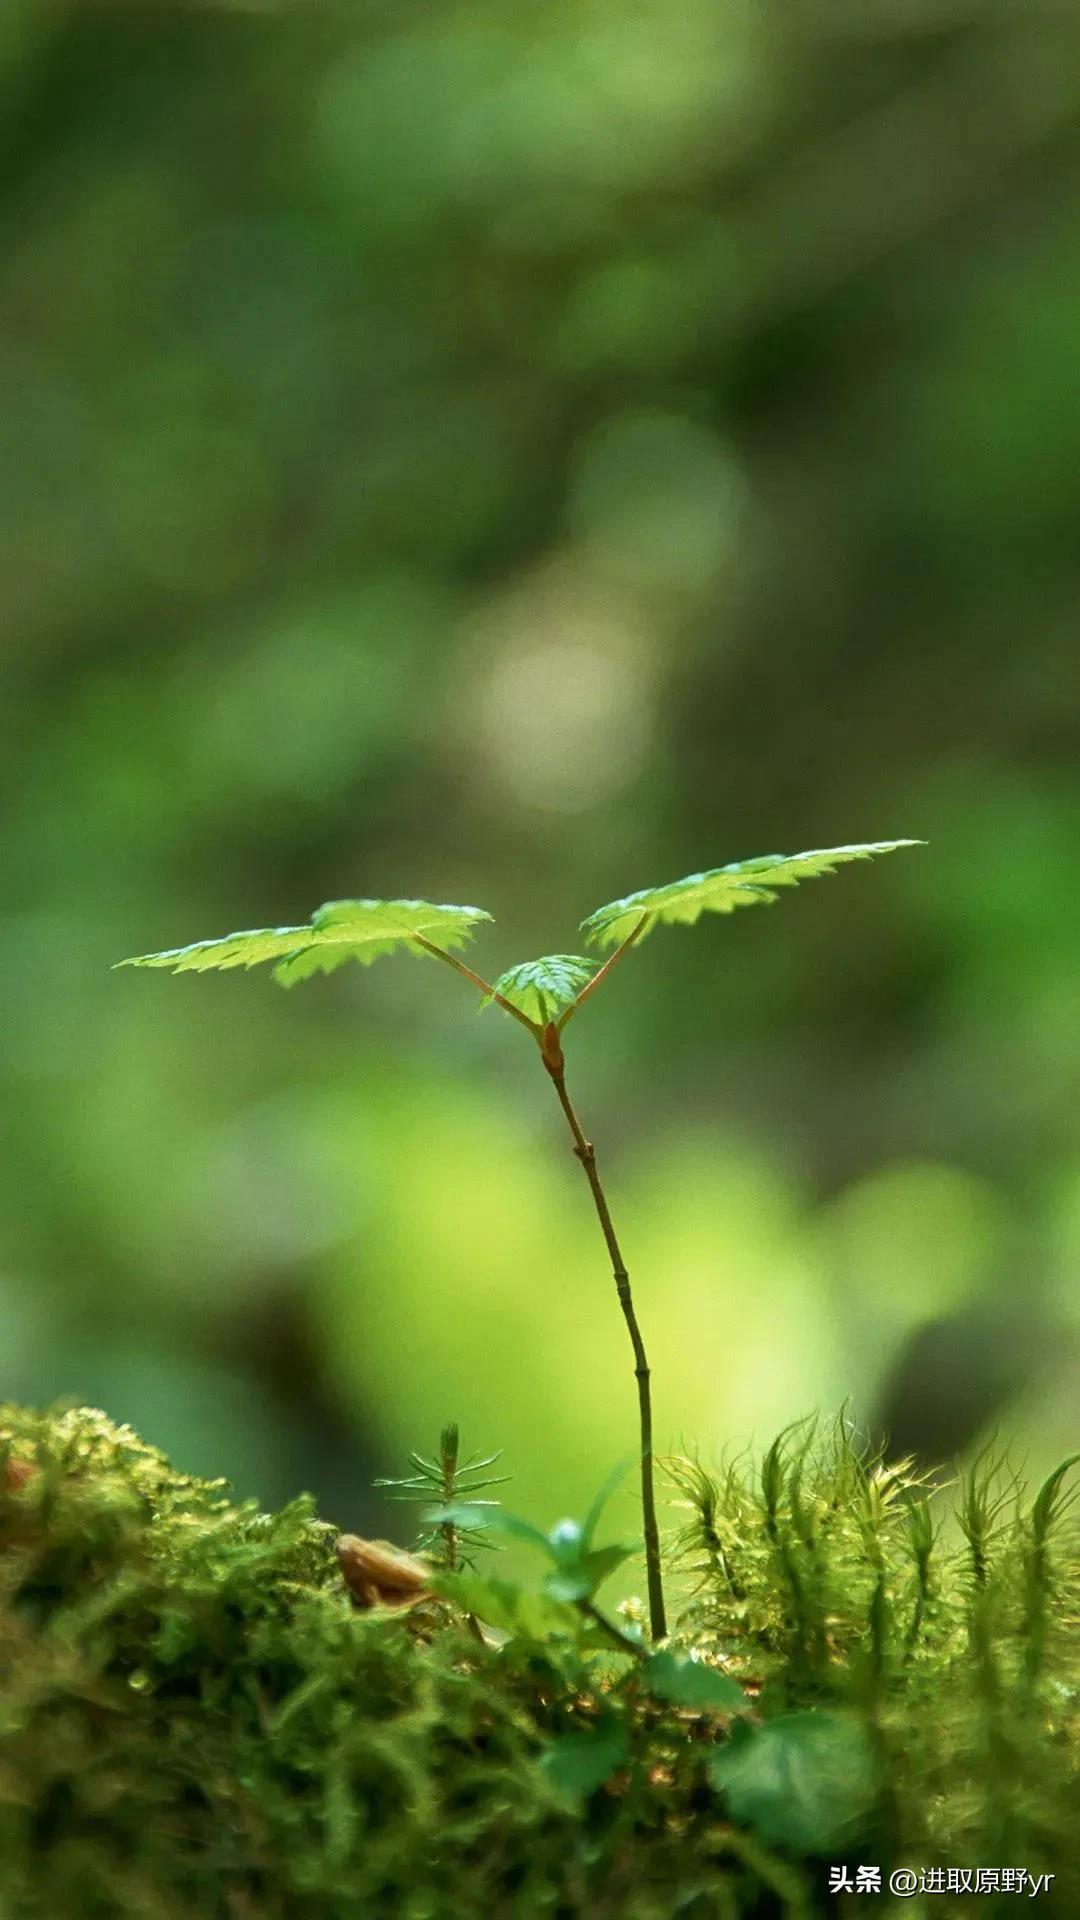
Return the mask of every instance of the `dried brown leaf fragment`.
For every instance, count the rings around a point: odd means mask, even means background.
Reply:
[[[338,1558],[343,1577],[355,1602],[364,1609],[380,1606],[395,1608],[407,1607],[431,1597],[429,1588],[430,1568],[424,1561],[384,1541],[370,1541],[351,1534],[342,1534],[337,1541]]]

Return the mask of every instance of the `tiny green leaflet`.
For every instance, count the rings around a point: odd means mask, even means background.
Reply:
[[[581,956],[557,954],[518,964],[501,975],[481,1005],[485,1006],[497,999],[507,1002],[530,1019],[544,1025],[571,1007],[595,973],[595,963]]]

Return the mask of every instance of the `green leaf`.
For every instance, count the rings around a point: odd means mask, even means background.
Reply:
[[[734,1821],[752,1827],[768,1845],[780,1846],[800,1854],[834,1858],[864,1828],[878,1798],[877,1762],[866,1728],[854,1715],[840,1711],[802,1711],[783,1715],[752,1732],[736,1733],[729,1744],[712,1754],[708,1769],[712,1784],[722,1792]]]
[[[434,1574],[431,1582],[432,1590],[463,1612],[473,1614],[485,1623],[512,1638],[542,1645],[554,1636],[577,1641],[581,1632],[581,1617],[571,1606],[559,1602],[556,1597],[522,1587],[509,1579],[462,1570]]]
[[[490,1513],[486,1519],[479,1522],[474,1518],[470,1519],[468,1514],[476,1512],[467,1502],[457,1503],[453,1518],[459,1523],[465,1525],[485,1525],[490,1529],[538,1548],[551,1557],[551,1548],[549,1538],[542,1530],[519,1516],[500,1510]]]
[[[591,1504],[582,1529],[584,1544],[589,1545],[605,1506],[625,1476],[631,1463],[630,1458],[625,1458],[614,1467],[600,1487]]]
[[[274,979],[282,986],[289,988],[318,974],[329,975],[353,959],[366,966],[371,964],[378,958],[393,951],[396,944],[393,940],[367,943],[361,947],[345,943],[327,943],[311,945],[278,963],[274,970]]]
[[[628,1543],[611,1543],[603,1547],[591,1550],[584,1555],[580,1564],[583,1572],[588,1581],[590,1595],[596,1592],[599,1587],[616,1569],[641,1551],[640,1540]]]
[[[640,1543],[614,1543],[598,1548],[591,1548],[592,1535],[601,1511],[614,1486],[625,1471],[625,1466],[620,1466],[604,1485],[594,1502],[584,1526],[571,1519],[561,1520],[546,1537],[544,1545],[556,1568],[544,1580],[545,1591],[559,1599],[575,1602],[591,1598],[605,1579],[620,1565],[640,1551]]]
[[[703,912],[730,913],[741,907],[774,902],[778,896],[777,890],[832,871],[841,864],[860,861],[901,848],[926,843],[909,839],[860,844],[794,854],[762,856],[693,875],[664,886],[643,890],[599,908],[581,923],[590,944],[598,947],[619,946],[633,931],[644,916],[648,916],[639,938],[644,937],[657,923],[694,925]]]
[[[561,1555],[557,1570],[545,1576],[543,1583],[545,1592],[558,1599],[573,1602],[592,1598],[602,1583],[617,1567],[640,1551],[639,1543],[628,1545],[614,1543],[606,1547],[589,1551],[582,1551],[575,1556]]]
[[[352,958],[366,965],[402,946],[415,953],[423,953],[420,936],[450,950],[467,944],[476,925],[493,918],[481,909],[413,901],[344,900],[327,903],[316,910],[307,925],[245,931],[175,949],[133,957],[116,964],[166,969],[177,972],[246,968],[276,960],[275,978],[286,987],[320,972],[329,973]]]
[[[667,1649],[650,1657],[641,1671],[644,1682],[654,1697],[676,1706],[703,1711],[714,1710],[732,1712],[748,1710],[750,1703],[743,1691],[732,1677],[700,1660],[679,1657]]]
[[[495,982],[492,995],[482,1002],[483,1007],[490,1004],[495,995],[499,995],[532,1020],[546,1025],[573,1003],[594,974],[596,965],[584,957],[570,955],[549,955],[511,967]]]
[[[586,1798],[606,1781],[628,1758],[627,1732],[621,1722],[611,1721],[608,1725],[592,1730],[563,1735],[552,1742],[541,1763],[546,1776],[567,1798],[577,1803]]]

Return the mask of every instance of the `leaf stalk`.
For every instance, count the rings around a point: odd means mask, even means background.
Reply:
[[[560,1034],[574,1014],[605,979],[615,965],[639,938],[644,931],[651,916],[645,911],[625,939],[579,993],[574,1001],[563,1013],[557,1024]]]
[[[414,943],[432,956],[443,961],[455,970],[483,994],[485,998],[493,1001],[517,1020],[537,1039],[540,1034],[540,1027],[481,977],[452,954],[419,934],[413,936]]]

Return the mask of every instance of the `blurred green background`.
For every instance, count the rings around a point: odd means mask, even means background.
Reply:
[[[469,956],[489,975],[530,954],[575,949],[580,917],[614,895],[746,855],[907,834],[930,845],[811,885],[767,911],[656,934],[571,1031],[570,1084],[600,1153],[653,1361],[659,1444],[739,1445],[849,1396],[859,1420],[934,1459],[1001,1429],[1038,1469],[1075,1436],[1080,1236],[1080,648],[1080,25],[1072,10],[971,0],[559,0],[245,8],[9,4],[0,22],[0,579],[3,589],[1,1396],[85,1398],[268,1503],[309,1485],[341,1524],[400,1529],[366,1487],[456,1416],[467,1446],[503,1446],[511,1503],[545,1521],[580,1504],[635,1437],[632,1363],[588,1197],[540,1066],[518,1030],[434,966],[402,958],[283,994],[264,973],[178,980],[108,970],[120,955],[305,915],[324,898],[370,893],[478,903],[498,918]]]

